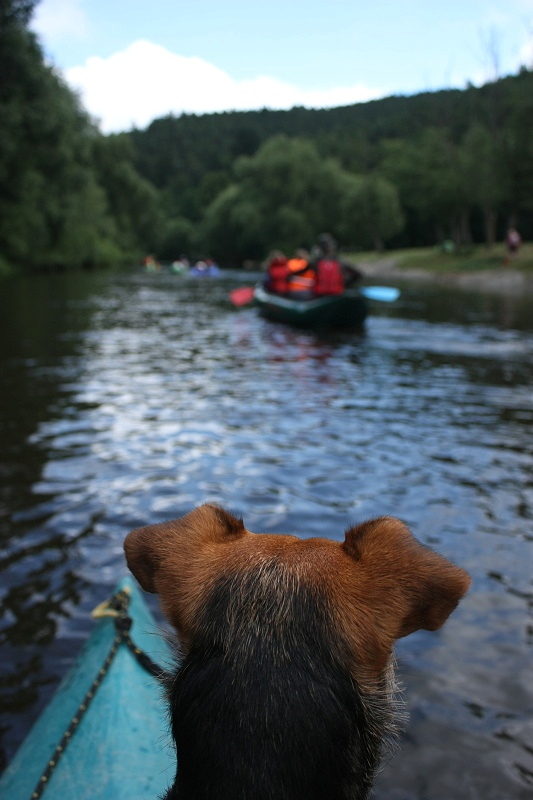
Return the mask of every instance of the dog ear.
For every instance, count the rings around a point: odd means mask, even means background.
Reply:
[[[344,551],[357,562],[368,602],[381,609],[387,618],[381,621],[393,632],[393,638],[401,638],[419,629],[435,630],[441,627],[468,589],[471,582],[470,576],[463,570],[417,541],[406,526],[400,520],[390,517],[382,517],[351,528],[345,533]]]
[[[128,534],[124,542],[124,548],[128,567],[139,583],[145,591],[153,593],[157,591],[154,581],[154,577],[157,570],[158,550],[157,546],[159,538],[164,532],[166,526],[170,527],[171,523],[164,523],[160,525],[148,526],[136,529]]]
[[[218,506],[207,504],[197,508],[182,518],[140,528],[129,533],[124,542],[124,546],[128,567],[145,591],[156,593],[158,589],[158,577],[162,571],[177,573],[187,569],[189,559],[192,553],[198,554],[202,546],[214,543],[222,543],[242,536],[245,532],[243,521]]]

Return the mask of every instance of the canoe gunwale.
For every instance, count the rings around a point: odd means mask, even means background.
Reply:
[[[108,671],[69,745],[46,784],[43,800],[62,800],[66,797],[75,797],[79,800],[128,800],[132,797],[155,797],[163,795],[174,779],[176,768],[176,755],[169,729],[167,710],[162,683],[147,672],[129,646],[119,646]],[[108,616],[99,619],[72,666],[0,777],[0,800],[31,798],[68,725],[74,717],[111,648],[116,632],[114,620]],[[162,632],[145,603],[141,591],[129,577],[118,584],[117,591],[127,586],[131,587],[130,615],[134,621],[133,635],[136,648],[149,654],[152,661],[171,669],[175,663],[175,658]]]

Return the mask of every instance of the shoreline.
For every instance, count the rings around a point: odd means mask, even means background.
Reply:
[[[533,293],[533,275],[510,267],[501,267],[492,269],[454,272],[437,272],[427,269],[398,267],[397,259],[393,257],[386,257],[376,261],[361,261],[356,264],[365,279],[385,279],[395,281],[404,281],[439,284],[444,287],[456,288],[468,291],[472,291],[507,294]]]

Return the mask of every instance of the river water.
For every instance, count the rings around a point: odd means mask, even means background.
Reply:
[[[459,293],[406,285],[397,304],[373,306],[364,333],[320,337],[261,320],[253,308],[232,309],[227,291],[254,278],[237,272],[209,282],[166,274],[37,276],[0,285],[1,453],[0,526],[0,729],[4,762],[9,759],[91,631],[90,611],[126,572],[122,539],[133,527],[178,516],[204,501],[214,501],[242,514],[250,530],[339,538],[350,524],[387,513],[404,519],[419,539],[471,571],[473,588],[443,629],[436,633],[420,632],[398,643],[397,659],[409,715],[398,752],[388,759],[376,785],[376,800],[506,800],[533,796],[533,298]]]

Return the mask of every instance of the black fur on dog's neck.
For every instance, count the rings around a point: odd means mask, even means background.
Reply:
[[[197,624],[192,643],[167,687],[173,738],[176,744],[178,767],[175,783],[166,793],[166,800],[366,800],[386,742],[394,733],[392,666],[372,691],[361,691],[347,666],[350,662],[347,643],[333,633],[326,597],[310,586],[302,586],[292,575],[280,573],[278,565],[266,563],[258,571],[220,578]]]

